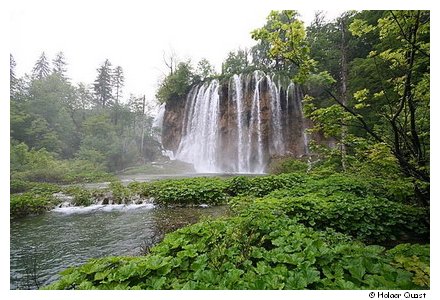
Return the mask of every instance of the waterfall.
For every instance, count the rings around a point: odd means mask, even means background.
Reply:
[[[281,104],[280,91],[278,87],[281,83],[276,84],[268,75],[267,80],[271,96],[271,117],[272,137],[272,149],[271,154],[284,154],[284,147],[281,116]]]
[[[236,103],[237,135],[237,167],[236,171],[240,173],[249,171],[249,159],[245,155],[249,147],[248,140],[245,140],[245,136],[243,133],[244,127],[243,129],[244,105],[243,89],[242,84],[242,76],[235,74],[232,78],[233,84],[232,88],[234,101]]]
[[[176,154],[176,159],[191,163],[198,172],[219,172],[216,158],[218,150],[218,132],[219,110],[219,93],[218,95],[219,84],[218,80],[212,80],[209,84],[205,83],[198,89],[194,89],[189,94],[187,100],[187,106],[185,110],[186,114],[183,126],[182,139]]]
[[[273,76],[267,75],[260,71],[256,71],[250,74],[233,75],[225,85],[221,84],[218,80],[214,80],[193,86],[187,96],[186,101],[179,112],[182,120],[180,142],[175,152],[175,158],[193,164],[196,171],[204,173],[221,172],[244,173],[263,173],[267,167],[270,157],[290,153],[299,156],[306,154],[307,150],[307,139],[302,114],[300,89],[292,83],[286,83],[285,87]]]
[[[253,167],[248,171],[256,173],[263,173],[264,171],[263,151],[262,130],[261,113],[260,84],[263,77],[261,77],[259,72],[254,72],[255,87],[253,92],[252,103],[251,115],[248,134],[249,138],[249,144],[247,156],[248,161],[251,162],[253,149],[256,147],[257,153],[256,162],[254,162]],[[256,141],[252,139],[254,131],[256,133],[257,137]]]

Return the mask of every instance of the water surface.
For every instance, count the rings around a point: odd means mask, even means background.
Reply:
[[[197,221],[201,216],[220,216],[227,213],[227,207],[160,208],[149,204],[143,205],[96,205],[85,208],[74,207],[59,209],[38,216],[28,217],[11,221],[10,276],[10,289],[35,289],[53,282],[59,278],[59,272],[70,266],[74,266],[84,263],[89,259],[113,255],[140,255],[143,245],[150,244],[163,232],[172,230]]]

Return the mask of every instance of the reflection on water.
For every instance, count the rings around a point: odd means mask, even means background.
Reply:
[[[227,214],[227,207],[159,208],[152,205],[126,206],[102,206],[96,205],[91,207],[82,209],[74,208],[55,210],[39,216],[29,217],[17,220],[11,220],[10,279],[10,289],[34,289],[52,282],[59,278],[58,273],[67,267],[82,264],[89,259],[113,255],[140,255],[141,247],[152,239],[157,238],[157,234],[165,231],[169,231],[195,222],[203,216],[211,216],[215,217]]]

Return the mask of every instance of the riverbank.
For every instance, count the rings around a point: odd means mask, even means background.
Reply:
[[[224,219],[207,220],[166,235],[164,240],[151,249],[151,253],[144,257],[111,257],[90,261],[83,265],[65,270],[60,280],[48,287],[52,289],[178,289],[182,288],[199,289],[368,289],[418,289],[429,288],[429,208],[414,206],[411,187],[403,182],[374,179],[344,174],[325,175],[313,174],[283,174],[250,178],[242,176],[223,179],[219,178],[188,178],[129,184],[125,186],[120,182],[112,183],[110,189],[114,203],[126,203],[134,198],[152,198],[159,207],[173,207],[206,204],[211,206],[228,204],[234,215]]]

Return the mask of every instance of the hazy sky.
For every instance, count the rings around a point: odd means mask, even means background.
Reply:
[[[10,36],[11,41],[10,50],[16,61],[18,75],[28,74],[43,50],[51,60],[59,50],[64,52],[68,65],[68,74],[73,82],[92,83],[96,76],[96,70],[107,57],[113,65],[123,66],[126,82],[123,95],[127,97],[130,92],[138,95],[145,94],[149,100],[153,99],[159,79],[166,70],[162,53],[174,51],[181,60],[189,58],[195,63],[206,57],[220,72],[221,64],[230,50],[251,46],[255,43],[250,36],[251,31],[264,25],[268,14],[275,7],[267,2],[219,1],[170,1],[166,0],[146,1],[41,1],[24,1],[18,0],[11,3]],[[301,9],[306,24],[314,17],[313,9]],[[331,9],[327,14],[334,17],[340,10]]]
[[[10,2],[10,51],[16,60],[18,76],[30,71],[43,50],[51,60],[58,51],[63,51],[68,63],[68,74],[74,83],[80,82],[91,83],[95,80],[97,69],[107,57],[113,65],[123,66],[126,83],[124,90],[125,98],[130,93],[137,95],[146,94],[148,100],[153,100],[158,83],[166,70],[162,54],[174,51],[181,60],[189,58],[196,64],[201,58],[207,58],[220,72],[221,64],[229,51],[251,46],[256,43],[250,37],[251,31],[264,25],[270,10],[277,9],[298,9],[307,26],[313,18],[315,10],[326,10],[328,18],[333,18],[344,10],[353,9],[372,9],[371,5],[382,1],[371,0],[360,7],[354,7],[353,1],[340,0],[336,1],[255,0],[251,1],[233,0],[200,1],[196,0],[170,0],[138,1],[132,0],[116,1],[78,0],[74,1],[48,0],[15,0]],[[388,8],[402,8],[402,1],[387,0]]]

